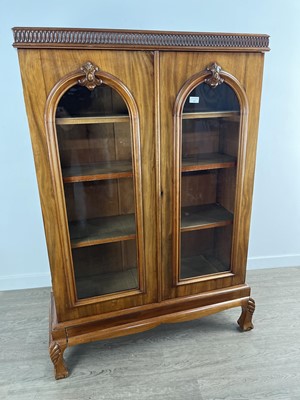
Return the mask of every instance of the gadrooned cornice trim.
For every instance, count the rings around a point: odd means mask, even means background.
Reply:
[[[14,40],[14,47],[21,48],[37,47],[44,48],[49,47],[53,48],[58,47],[62,47],[66,48],[92,46],[98,48],[120,47],[131,48],[154,48],[165,49],[175,48],[188,49],[192,48],[197,49],[231,49],[253,51],[269,51],[269,35],[250,34],[210,33],[170,32],[150,31],[131,31],[86,29],[48,28],[28,28],[18,27],[13,28]]]

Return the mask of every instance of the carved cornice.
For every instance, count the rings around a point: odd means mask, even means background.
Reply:
[[[252,51],[269,51],[269,35],[241,34],[207,33],[171,32],[149,31],[132,31],[84,29],[48,28],[35,28],[17,27],[13,28],[14,40],[14,47],[21,48],[90,48],[115,48],[158,49],[203,50]]]

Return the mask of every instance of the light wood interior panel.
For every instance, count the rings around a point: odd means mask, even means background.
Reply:
[[[236,189],[236,168],[230,168],[226,169],[220,169],[218,173],[217,199],[216,201],[232,213],[234,213]]]
[[[182,234],[181,239],[181,244],[180,279],[188,279],[200,277],[206,275],[214,274],[230,270],[231,258],[231,245],[232,225],[229,226],[188,232]]]
[[[135,212],[134,201],[133,184],[132,179],[122,179],[120,180],[105,180],[93,182],[83,182],[68,184],[64,184],[68,216],[68,220],[71,221],[123,214],[130,214]]]
[[[121,271],[129,269],[136,268],[136,258],[128,253],[136,254],[136,249],[135,240],[129,240],[131,241],[104,244],[77,249],[73,249],[73,256],[75,263],[75,270],[77,278],[91,277],[104,273],[108,273],[117,271]]]
[[[233,120],[227,119],[223,119],[220,122],[220,139],[219,152],[227,154],[236,157],[238,156],[239,134],[240,126],[240,119],[236,118]]]
[[[232,238],[232,231],[233,225],[228,225],[225,227],[221,227],[215,230],[215,253],[217,258],[222,261],[223,264],[231,267],[231,260]]]
[[[209,119],[199,120],[194,119],[190,120],[182,120],[182,157],[184,158],[204,153],[215,153],[219,152],[219,121],[215,119]]]
[[[136,253],[135,240],[123,242],[111,243],[77,249],[73,249],[74,268],[75,272],[77,294],[79,298],[83,298],[115,293],[122,291],[138,288],[139,286],[137,270],[136,259],[128,256],[128,252]]]
[[[121,161],[125,160],[131,162],[131,141],[130,124],[129,123],[103,124],[57,125],[57,133],[60,157],[62,168],[78,165],[91,165],[99,163],[111,162],[116,160]]]
[[[214,203],[216,202],[217,180],[217,172],[213,171],[205,172],[191,172],[182,174],[182,184],[181,205],[182,207],[198,205]]]

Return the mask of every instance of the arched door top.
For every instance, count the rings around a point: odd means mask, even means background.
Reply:
[[[174,111],[174,117],[181,117],[186,100],[188,96],[196,87],[202,83],[204,83],[214,89],[225,83],[234,91],[238,99],[240,106],[240,113],[244,115],[248,113],[248,102],[246,93],[238,79],[228,72],[222,70],[221,66],[216,63],[212,63],[212,64],[202,71],[194,75],[187,80],[182,87],[178,94],[175,102]]]
[[[58,81],[51,91],[46,102],[45,113],[45,122],[50,124],[55,122],[55,115],[58,103],[63,95],[71,88],[77,84],[81,86],[84,86],[91,91],[103,84],[109,86],[117,92],[123,99],[128,109],[131,120],[138,121],[138,108],[134,98],[130,91],[122,81],[108,72],[103,71],[98,67],[88,61],[79,69],[68,74]]]

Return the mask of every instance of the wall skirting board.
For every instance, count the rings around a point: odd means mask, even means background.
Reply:
[[[31,288],[46,287],[51,286],[51,282],[50,273],[33,273],[31,274],[6,275],[0,276],[0,291],[11,290],[27,289]]]
[[[300,254],[291,254],[289,255],[268,256],[256,257],[249,257],[248,259],[247,266],[248,270],[255,269],[277,268],[284,267],[295,267],[300,266]]]
[[[25,289],[51,286],[50,273],[34,273],[32,274],[4,275],[0,276],[0,291]],[[258,257],[250,257],[248,260],[248,270],[261,269],[273,268],[290,267],[296,267],[300,266],[300,254],[295,254],[291,255],[270,256]]]

